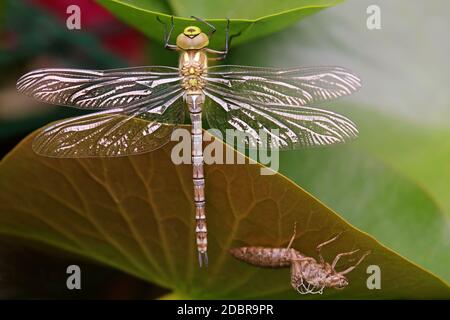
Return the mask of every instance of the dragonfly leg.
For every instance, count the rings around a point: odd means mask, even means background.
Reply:
[[[356,264],[348,268],[347,269],[337,273],[344,275],[350,272],[358,266],[364,259],[367,256],[372,252],[370,250],[364,253]],[[355,251],[357,251],[356,249]],[[334,267],[333,268],[334,270]]]
[[[177,46],[169,43],[174,27],[174,18],[172,14],[171,19],[169,30],[167,28],[167,23],[163,22],[159,17],[159,16],[156,17],[157,21],[164,25],[164,48],[166,49],[173,50],[177,50]]]
[[[206,51],[210,53],[220,55],[217,57],[212,57],[208,59],[211,60],[224,60],[228,52],[229,44],[229,28],[230,22],[228,18],[227,20],[226,33],[225,50],[222,51],[218,50],[214,50],[206,47]],[[196,20],[204,23],[208,26],[209,26],[211,30],[208,34],[208,37],[211,38],[212,36],[217,30],[213,25],[205,20],[195,16],[191,16],[191,18],[197,19]]]
[[[227,55],[229,51],[230,42],[232,38],[230,39],[229,31],[230,29],[230,21],[227,17],[226,35],[225,44],[225,48],[223,57],[226,58]]]
[[[219,56],[209,58],[209,60],[214,60],[216,61],[225,59],[229,52],[230,47],[231,45],[232,39],[241,35],[242,31],[236,34],[230,36],[230,21],[231,20],[227,19],[227,25],[225,34],[226,32],[225,50],[221,51],[206,48],[206,51],[210,53],[216,54]]]
[[[353,254],[359,251],[359,249],[358,249],[348,252],[341,253],[337,255],[336,256],[332,263],[331,267],[334,269],[341,257],[346,256],[348,256]]]
[[[218,56],[209,58],[209,60],[214,60],[216,61],[225,59],[229,51],[229,49],[231,44],[231,40],[235,37],[240,35],[240,33],[237,34],[230,37],[230,21],[227,17],[227,25],[225,31],[225,49],[222,51],[217,50],[207,49],[207,52],[215,54],[219,55]]]
[[[322,247],[326,245],[331,243],[336,240],[341,236],[342,232],[341,232],[337,234],[337,235],[330,239],[320,244],[316,247],[316,251],[317,251],[320,263],[322,264],[324,263],[324,259],[321,253],[321,251]]]
[[[191,18],[195,19],[200,22],[204,23],[211,29],[208,34],[208,37],[211,38],[212,36],[217,30],[215,27],[215,26],[203,19],[195,16],[191,16]]]
[[[295,221],[294,226],[293,234],[287,247],[287,249],[291,249],[290,248],[295,238],[296,234],[296,229],[297,221],[296,223]]]

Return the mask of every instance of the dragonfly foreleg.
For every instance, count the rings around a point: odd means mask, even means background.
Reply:
[[[204,23],[211,29],[209,33],[208,34],[208,38],[212,38],[210,37],[218,30],[215,27],[215,26],[203,19],[195,16],[191,16],[191,18],[195,19],[200,22]]]
[[[163,22],[158,15],[156,18],[158,22],[160,22],[164,27],[164,48],[167,49],[172,50],[176,50],[178,49],[177,45],[171,44],[169,43],[171,35],[173,31],[174,27],[174,18],[172,15],[171,18],[170,27],[168,31],[167,28],[167,23]]]
[[[223,51],[215,50],[207,48],[206,51],[209,53],[220,55],[216,57],[211,57],[207,59],[211,60],[224,60],[228,54],[231,43],[231,40],[235,37],[239,36],[242,33],[240,32],[237,34],[230,36],[230,21],[231,20],[227,19],[227,25],[225,31],[225,48]]]

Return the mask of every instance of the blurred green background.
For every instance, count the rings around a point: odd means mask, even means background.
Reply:
[[[361,137],[355,143],[331,148],[283,152],[281,156],[281,172],[320,199],[354,225],[367,232],[392,249],[447,281],[450,281],[450,107],[450,41],[447,34],[450,29],[450,2],[443,0],[424,1],[414,0],[379,1],[350,0],[310,16],[282,31],[233,47],[226,63],[231,64],[283,67],[322,65],[340,65],[355,71],[363,79],[363,88],[355,95],[325,106],[348,116],[358,124]],[[21,74],[39,67],[75,67],[103,69],[135,65],[156,64],[176,65],[177,55],[163,49],[160,41],[151,40],[115,17],[94,1],[43,1],[8,0],[1,2],[0,83],[0,130],[2,157],[27,134],[53,120],[79,114],[77,111],[40,104],[15,93],[15,82]],[[69,31],[65,26],[66,9],[69,4],[78,4],[82,9],[82,30]],[[369,30],[366,25],[369,5],[377,5],[381,10],[381,30]],[[170,5],[164,6],[164,12],[182,15],[187,9],[172,5],[178,1],[169,1]],[[241,17],[248,13],[250,19],[255,2],[239,8]],[[272,1],[260,1],[259,13],[270,7]],[[137,5],[151,6],[155,1],[136,1]],[[203,9],[202,13],[214,12],[215,7]],[[54,290],[46,295],[59,295]],[[129,277],[125,281],[137,281]]]

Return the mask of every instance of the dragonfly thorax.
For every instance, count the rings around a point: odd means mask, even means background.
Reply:
[[[182,86],[185,90],[190,91],[199,91],[204,87],[205,83],[202,77],[206,74],[207,64],[207,58],[205,53],[199,50],[191,50],[182,52],[180,59],[180,73],[182,77]]]

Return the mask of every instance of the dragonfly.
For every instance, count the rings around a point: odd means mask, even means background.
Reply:
[[[243,141],[248,147],[263,146],[258,133],[277,129],[279,134],[270,141],[281,150],[341,143],[354,139],[359,134],[356,125],[349,119],[339,114],[318,108],[312,105],[351,94],[361,87],[360,77],[345,68],[323,66],[286,69],[233,65],[220,65],[208,66],[208,60],[224,60],[229,51],[231,39],[229,19],[226,26],[224,50],[216,50],[208,47],[209,41],[216,29],[210,22],[192,16],[210,29],[207,34],[195,25],[188,26],[177,36],[175,44],[170,42],[175,23],[172,16],[170,23],[164,23],[164,47],[179,53],[179,68],[164,66],[147,66],[105,70],[55,68],[35,70],[23,75],[17,82],[18,91],[46,103],[96,111],[78,117],[65,119],[45,127],[34,139],[32,149],[39,155],[63,158],[110,157],[128,156],[153,151],[167,143],[177,125],[183,123],[187,111],[191,119],[192,173],[194,193],[196,242],[200,267],[208,265],[204,162],[203,158],[202,119],[206,118],[209,126],[227,135],[227,130],[234,130],[256,138]]]

